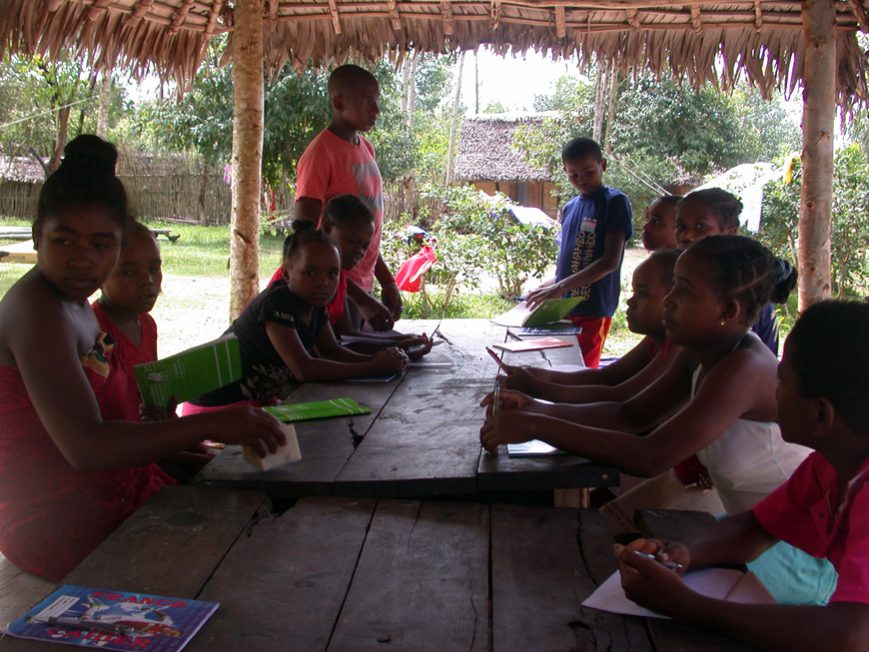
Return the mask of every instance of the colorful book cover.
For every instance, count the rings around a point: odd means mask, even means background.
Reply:
[[[503,326],[514,327],[534,327],[541,326],[562,320],[582,301],[584,297],[570,297],[561,299],[550,299],[545,301],[533,311],[529,309],[524,301],[519,304],[512,309],[492,319],[492,322]]]
[[[242,369],[239,342],[234,335],[230,334],[210,342],[187,350],[166,358],[134,367],[137,383],[145,405],[161,407],[167,407],[173,396],[179,402],[186,401],[236,381],[242,377]]]
[[[371,410],[348,397],[321,401],[301,403],[292,403],[274,406],[269,406],[262,408],[281,421],[286,423],[344,416],[370,414]]]
[[[5,630],[7,634],[20,638],[120,651],[177,652],[184,647],[218,608],[218,603],[170,597],[64,585],[28,611]]]
[[[535,351],[558,348],[573,347],[573,342],[566,341],[555,337],[545,337],[541,338],[494,344],[493,347],[504,351],[515,353],[522,352]]]

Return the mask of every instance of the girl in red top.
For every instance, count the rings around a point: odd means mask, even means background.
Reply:
[[[87,134],[68,143],[61,167],[47,179],[41,191],[33,234],[38,263],[7,291],[0,304],[0,552],[20,568],[58,581],[63,578],[131,513],[168,480],[151,462],[188,447],[208,436],[228,442],[250,444],[263,455],[285,441],[278,423],[266,413],[249,408],[157,424],[103,420],[96,394],[108,379],[113,343],[100,328],[87,299],[103,284],[115,266],[129,221],[125,190],[113,172],[118,155],[113,145]]]

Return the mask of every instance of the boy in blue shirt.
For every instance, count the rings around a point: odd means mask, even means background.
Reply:
[[[527,296],[528,308],[534,309],[547,299],[581,296],[585,299],[570,313],[573,324],[582,328],[577,337],[586,367],[598,368],[603,346],[610,328],[612,316],[618,304],[620,289],[620,273],[625,245],[632,233],[632,215],[629,200],[621,191],[604,186],[602,179],[607,163],[597,142],[587,138],[575,138],[562,149],[562,160],[568,179],[581,194],[564,205],[560,246],[555,280],[546,282]]]

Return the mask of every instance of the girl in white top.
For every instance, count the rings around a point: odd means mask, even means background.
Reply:
[[[720,235],[699,240],[681,255],[676,264],[674,288],[664,300],[664,323],[669,339],[683,347],[660,378],[625,402],[603,402],[578,405],[545,403],[512,390],[500,391],[501,410],[488,416],[481,430],[481,442],[492,453],[499,444],[541,439],[561,449],[622,468],[625,472],[643,477],[654,477],[695,453],[707,467],[728,512],[747,509],[782,483],[811,451],[783,441],[775,422],[776,358],[750,330],[760,308],[770,300],[783,302],[796,283],[796,271],[754,240],[742,236]],[[492,395],[483,399],[483,405],[492,406]]]

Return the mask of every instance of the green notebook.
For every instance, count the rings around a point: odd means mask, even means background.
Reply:
[[[344,397],[330,400],[302,403],[292,403],[274,406],[269,406],[262,408],[283,422],[295,422],[343,416],[370,414],[371,410],[348,397]]]
[[[558,299],[550,299],[545,301],[533,311],[529,310],[525,302],[519,304],[509,311],[491,319],[493,323],[510,327],[535,327],[563,320],[584,298],[580,296]]]
[[[137,382],[144,404],[150,406],[167,407],[173,396],[178,402],[186,401],[241,379],[242,371],[240,351],[238,339],[234,335],[230,334],[210,342],[187,350],[166,358],[133,367]]]

